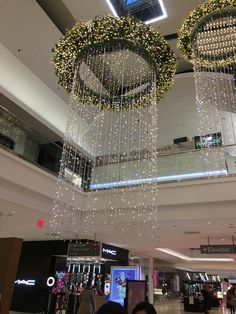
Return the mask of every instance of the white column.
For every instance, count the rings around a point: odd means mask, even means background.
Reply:
[[[149,258],[149,272],[148,277],[149,281],[148,290],[148,294],[149,302],[152,304],[154,304],[154,283],[153,279],[154,265],[154,260],[153,258]]]

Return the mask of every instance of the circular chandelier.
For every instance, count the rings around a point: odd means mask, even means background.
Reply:
[[[205,67],[223,67],[229,64],[234,64],[236,61],[236,56],[234,47],[228,43],[231,41],[236,41],[235,33],[236,27],[236,0],[211,0],[206,2],[190,13],[188,17],[185,20],[179,32],[179,47],[184,58],[188,61],[195,64],[198,63]]]
[[[145,67],[154,67],[156,74],[156,99],[159,100],[172,85],[176,67],[176,61],[173,53],[165,40],[158,32],[131,16],[118,18],[110,16],[100,18],[96,18],[90,21],[78,22],[75,25],[60,41],[53,50],[53,61],[55,68],[55,73],[59,78],[59,82],[68,92],[72,92],[72,87],[74,76],[74,62],[80,63],[78,77],[74,91],[80,98],[85,98],[87,103],[97,106],[105,110],[115,110],[136,108],[148,105],[152,98],[151,92],[152,88],[151,83],[143,84],[143,82],[148,82],[147,77],[142,77],[137,75],[136,79],[125,91],[121,89],[119,93],[114,94],[111,90],[104,90],[101,95],[98,82],[97,87],[91,87],[91,77],[84,78],[82,73],[85,67],[91,63],[91,57],[88,59],[88,53],[92,50],[96,50],[96,54],[102,56],[104,52],[104,46],[113,56],[113,61],[119,65],[116,54],[117,50],[125,49],[130,55],[135,54],[139,56],[138,63],[147,65]],[[99,81],[107,79],[99,77],[104,74],[101,68],[100,73],[96,73]]]
[[[59,41],[54,50],[53,61],[60,84],[70,93],[68,121],[64,139],[63,151],[53,210],[53,218],[51,224],[54,233],[69,237],[73,234],[96,234],[102,240],[102,232],[113,234],[117,232],[117,237],[127,239],[127,232],[132,233],[136,242],[136,235],[156,238],[158,218],[157,185],[157,152],[158,122],[157,102],[170,87],[174,80],[176,61],[173,53],[164,39],[155,30],[130,16],[118,18],[108,16],[85,22],[79,22]],[[81,202],[80,194],[85,198]]]
[[[194,74],[196,93],[196,104],[198,116],[198,132],[200,155],[203,159],[203,166],[207,167],[206,172],[224,175],[230,171],[231,158],[235,154],[233,146],[236,144],[236,99],[235,95],[236,69],[236,53],[235,49],[236,37],[236,0],[209,0],[190,13],[184,22],[179,32],[179,47],[182,53],[183,57],[194,65]]]

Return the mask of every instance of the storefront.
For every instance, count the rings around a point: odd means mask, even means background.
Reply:
[[[93,241],[85,240],[81,240],[76,242],[60,241],[25,242],[23,246],[18,273],[13,296],[13,300],[11,310],[21,312],[41,312],[45,310],[49,313],[55,313],[56,310],[63,309],[68,313],[75,313],[78,306],[78,296],[81,290],[88,284],[92,286],[94,290],[97,304],[97,307],[104,303],[109,296],[110,290],[110,274],[112,266],[128,266],[128,251],[114,246]]]
[[[186,277],[184,281],[184,310],[188,312],[203,312],[204,308],[202,292],[203,286],[207,286],[209,293],[210,302],[209,306],[212,308],[218,308],[222,301],[223,297],[221,280],[220,280],[219,276],[215,275],[209,275],[203,272],[202,273],[194,272],[196,273],[186,272]]]

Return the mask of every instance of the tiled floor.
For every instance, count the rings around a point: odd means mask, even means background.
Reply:
[[[186,314],[191,312],[185,312],[183,309],[183,304],[176,302],[169,302],[171,303],[159,304],[156,306],[157,314],[181,314],[185,313]],[[220,309],[218,310],[212,310],[208,312],[211,314],[230,314],[230,310]]]

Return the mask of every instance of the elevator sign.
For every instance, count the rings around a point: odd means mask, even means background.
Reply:
[[[234,245],[202,245],[200,246],[201,254],[235,254],[236,252],[236,246]]]

